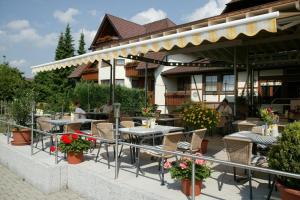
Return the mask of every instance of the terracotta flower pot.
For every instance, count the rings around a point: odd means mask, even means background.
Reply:
[[[78,164],[82,162],[83,162],[84,158],[83,156],[83,152],[77,153],[72,152],[68,152],[67,155],[67,160],[69,164]]]
[[[185,179],[181,180],[181,191],[187,196],[191,196],[192,194],[192,181],[188,179]],[[201,194],[202,181],[196,180],[195,181],[195,196],[197,196]]]
[[[13,141],[10,143],[13,145],[21,146],[22,145],[29,145],[31,142],[31,130],[29,129],[14,129],[12,130],[13,136]]]
[[[204,139],[203,138],[201,145],[201,153],[203,154],[207,153],[208,142],[210,142],[208,140]]]
[[[292,189],[287,187],[283,185],[279,182],[277,180],[276,185],[277,187],[280,192],[281,196],[281,199],[284,200],[299,200],[300,198],[300,190]]]

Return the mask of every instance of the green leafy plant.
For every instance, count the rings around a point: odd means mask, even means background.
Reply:
[[[169,170],[170,173],[172,178],[175,179],[180,180],[187,179],[191,180],[192,178],[192,163],[191,159],[187,158],[183,158],[182,160],[172,162],[168,162],[168,161],[164,163],[164,168]],[[203,180],[209,177],[211,173],[211,172],[210,168],[206,165],[206,161],[205,161],[201,159],[196,159],[195,162],[195,179],[198,180]],[[195,155],[202,156],[199,152]]]
[[[58,146],[61,152],[66,153],[70,152],[79,153],[83,151],[87,151],[91,146],[91,145],[94,140],[93,138],[87,136],[85,137],[81,136],[77,134],[68,133],[61,136]],[[80,131],[76,131],[77,133],[81,133]]]
[[[268,163],[270,168],[291,173],[300,174],[300,122],[295,122],[286,126],[282,134],[282,137],[278,139],[278,144],[273,146],[269,152],[268,157]],[[300,190],[300,180],[288,177],[280,176],[279,179],[281,183],[288,187]]]
[[[195,103],[194,104],[190,104],[190,105],[185,107],[183,111],[183,121],[185,125],[186,126],[190,128],[195,129],[205,128],[210,129],[214,127],[218,124],[219,120],[219,113],[214,109],[209,108],[204,105],[204,104],[199,103]]]
[[[157,105],[153,104],[155,105],[150,105],[147,107],[142,108],[142,115],[146,117],[155,117],[155,113],[157,109]]]
[[[29,91],[20,92],[18,96],[18,97],[13,100],[10,105],[10,113],[12,117],[16,124],[24,126],[28,126],[31,120],[31,116],[30,116],[32,109],[32,105],[33,97],[31,92]]]

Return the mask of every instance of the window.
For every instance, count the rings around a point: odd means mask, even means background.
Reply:
[[[217,90],[217,85],[218,81],[217,83],[218,77],[216,76],[206,76],[205,87],[205,91],[212,92],[218,91]]]
[[[124,86],[125,85],[124,80],[125,79],[116,79],[115,81],[116,85]]]
[[[179,91],[183,91],[190,90],[191,78],[189,77],[181,77],[177,79],[177,90]]]
[[[116,59],[116,66],[124,66],[125,64],[125,59]]]
[[[110,84],[110,80],[108,79],[106,80],[101,80],[101,84],[105,84],[109,85]]]
[[[229,91],[234,91],[234,84],[235,82],[234,75],[224,75],[223,78],[223,82],[222,91],[226,92]]]

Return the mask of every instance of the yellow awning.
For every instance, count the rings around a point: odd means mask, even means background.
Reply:
[[[237,20],[205,27],[197,28],[183,32],[166,35],[160,37],[130,42],[130,41],[126,44],[120,44],[116,46],[92,52],[62,60],[39,65],[31,67],[33,74],[42,71],[47,71],[70,66],[74,66],[82,64],[86,64],[90,62],[94,62],[96,60],[100,61],[101,59],[110,60],[114,58],[118,58],[119,56],[136,55],[142,53],[146,53],[150,51],[157,52],[161,50],[170,50],[175,46],[183,48],[189,43],[196,46],[201,44],[204,41],[208,41],[213,43],[217,42],[221,38],[225,38],[229,40],[232,40],[236,38],[241,34],[251,37],[256,35],[259,31],[264,30],[271,33],[277,32],[277,24],[276,20],[279,16],[279,11],[261,15]]]

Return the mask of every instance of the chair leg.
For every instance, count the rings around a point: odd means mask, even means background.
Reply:
[[[267,197],[267,200],[269,200],[272,194],[275,184],[276,180],[276,176],[274,176],[272,184]]]
[[[122,143],[118,157],[119,159],[121,156],[121,154],[123,150],[123,145]]]
[[[108,144],[105,144],[106,151],[108,164],[108,169],[110,169],[110,161],[108,149]]]
[[[250,169],[248,173],[249,178],[249,182],[250,196],[250,200],[254,199],[253,198],[252,189],[252,175]]]
[[[44,150],[44,144],[43,135],[41,135],[42,148],[43,152]]]
[[[136,176],[137,178],[139,173],[140,167],[140,150],[138,147],[136,150]]]
[[[102,142],[100,142],[98,151],[96,157],[95,161],[96,163],[99,156],[100,152],[100,151],[102,144]]]
[[[115,146],[113,146],[113,150],[114,160],[115,158]]]
[[[237,168],[233,167],[234,179],[234,181],[237,181],[236,176],[236,169]]]
[[[160,169],[161,167],[161,185],[165,185],[164,178],[164,166],[163,168],[164,162],[164,158],[161,158],[160,166],[161,164]]]
[[[158,171],[162,170],[161,169],[161,159],[163,158],[159,158],[158,163]]]

